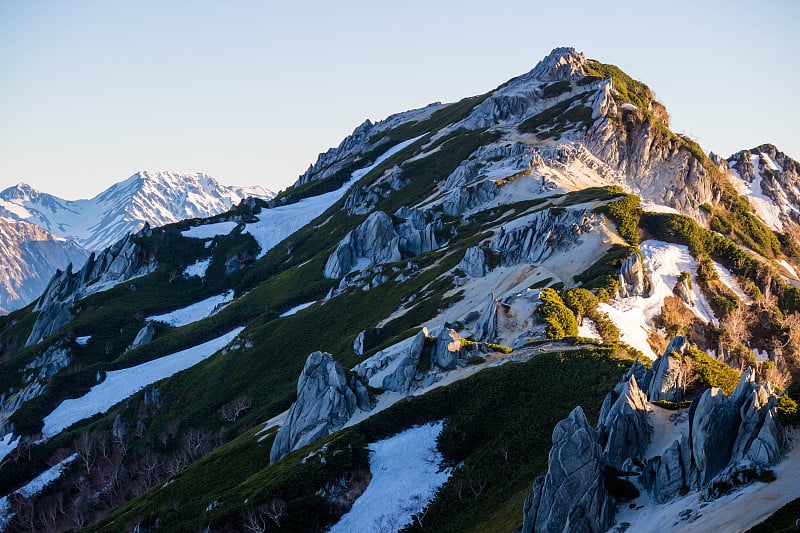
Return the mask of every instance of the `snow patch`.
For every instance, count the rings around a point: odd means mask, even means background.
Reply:
[[[732,274],[727,268],[716,262],[713,262],[713,265],[721,282],[735,293],[744,303],[749,305],[751,303],[751,299],[746,295],[737,281]]]
[[[132,367],[121,370],[107,372],[105,381],[91,388],[89,392],[80,398],[65,400],[55,410],[45,417],[42,433],[45,438],[50,438],[76,422],[99,413],[103,413],[117,403],[131,396],[146,386],[198,364],[230,343],[244,328],[240,327],[220,337],[196,346]]]
[[[0,438],[0,462],[3,459],[16,448],[19,442],[20,436],[15,439],[13,433],[8,433]]]
[[[60,462],[41,473],[27,484],[15,492],[27,499],[39,493],[48,485],[60,477],[67,466],[77,458],[77,454],[73,454]],[[0,499],[0,531],[3,531],[8,521],[11,517],[9,516],[10,504],[8,500],[9,494]]]
[[[578,327],[578,331],[577,336],[579,337],[598,340],[602,342],[602,338],[596,328],[595,323],[591,320],[584,317],[582,323]]]
[[[190,238],[201,239],[211,239],[217,236],[228,235],[237,227],[238,223],[231,221],[225,221],[227,222],[222,222],[197,226],[181,232],[182,236]]]
[[[222,294],[214,296],[180,309],[164,314],[147,317],[145,321],[155,321],[165,323],[174,327],[184,326],[199,321],[212,315],[219,311],[223,306],[233,300],[234,291],[230,290]]]
[[[795,268],[789,263],[786,260],[782,259],[777,262],[782,266],[796,279],[800,279]]]
[[[313,197],[303,199],[293,204],[267,209],[262,209],[258,215],[259,221],[247,225],[244,231],[251,234],[257,241],[261,249],[257,258],[262,257],[271,249],[283,240],[319,216],[344,196],[352,185],[359,180],[389,157],[402,150],[423,136],[421,136],[399,143],[377,158],[373,164],[368,167],[354,171],[351,175],[351,179],[337,190]]]
[[[436,439],[443,429],[443,421],[433,424],[412,428],[387,439],[370,444],[370,468],[372,479],[363,494],[356,500],[351,509],[330,529],[329,533],[397,531],[411,523],[414,515],[425,507],[451,475],[452,469],[440,469],[439,464],[444,460],[436,448]]]
[[[773,230],[783,231],[783,223],[780,218],[781,212],[780,208],[773,203],[773,200],[764,194],[761,186],[762,178],[760,165],[761,163],[761,154],[750,155],[750,162],[754,168],[754,178],[752,183],[749,183],[741,177],[735,169],[731,169],[732,183],[739,193],[748,197],[755,210],[757,215]]]
[[[643,200],[641,204],[642,209],[644,212],[657,213],[677,214],[681,214],[680,211],[670,207]]]
[[[91,338],[93,336],[90,335],[86,336],[77,337],[75,340],[76,343],[81,346],[86,346]]]
[[[660,311],[666,296],[673,296],[673,290],[682,271],[691,273],[692,279],[696,278],[697,270],[696,262],[686,246],[652,240],[641,242],[640,249],[644,259],[645,268],[654,289],[650,297],[644,298],[639,296],[628,298],[613,300],[611,304],[600,304],[599,309],[607,313],[621,331],[622,340],[654,360],[657,356],[647,342],[647,332],[654,329],[649,323]],[[690,307],[691,311],[704,322],[717,323],[711,308],[697,283],[693,283],[692,295],[695,305]]]
[[[296,314],[298,312],[313,305],[318,302],[316,301],[304,303],[294,307],[279,315],[279,317],[285,317]]]
[[[207,270],[211,262],[211,258],[205,258],[207,259],[198,260],[194,263],[186,267],[183,272],[183,277],[189,277],[196,276],[201,278],[205,277]]]

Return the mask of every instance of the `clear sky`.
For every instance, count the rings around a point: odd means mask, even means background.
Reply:
[[[800,107],[797,102],[800,73],[800,1],[563,1],[553,0],[436,2],[409,0],[399,2],[361,1],[164,1],[0,0],[0,189],[21,181],[68,199],[89,197],[142,169],[203,171],[227,184],[262,185],[276,190],[290,185],[321,152],[338,143],[367,117],[375,121],[395,112],[484,92],[530,69],[555,46],[573,46],[595,59],[615,64],[650,86],[671,113],[673,129],[696,138],[705,149],[725,155],[769,141],[800,160]]]

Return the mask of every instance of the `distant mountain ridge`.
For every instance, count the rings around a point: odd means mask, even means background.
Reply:
[[[226,211],[248,196],[270,198],[275,194],[261,187],[224,186],[204,173],[183,173],[164,171],[141,171],[110,187],[91,199],[67,200],[36,190],[24,183],[0,191],[0,216],[14,220],[22,220],[41,226],[57,236],[73,240],[82,247],[91,251],[103,250],[127,234],[141,229],[145,222],[155,227],[189,218],[208,217]]]
[[[66,200],[21,183],[0,191],[0,248],[6,252],[0,262],[9,274],[0,280],[0,312],[7,312],[23,306],[39,296],[57,268],[64,270],[70,262],[78,269],[91,252],[104,249],[147,224],[156,227],[190,218],[203,218],[225,212],[249,196],[270,199],[275,193],[262,187],[225,186],[206,174],[162,171],[140,171],[90,199]]]

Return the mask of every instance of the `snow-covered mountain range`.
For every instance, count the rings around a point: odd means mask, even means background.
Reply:
[[[192,173],[141,171],[107,189],[91,199],[67,200],[37,190],[24,183],[0,191],[0,246],[9,252],[2,260],[8,272],[0,281],[0,308],[6,312],[27,304],[40,294],[56,269],[65,269],[70,262],[78,269],[90,252],[103,250],[128,234],[139,230],[146,224],[155,227],[185,219],[209,217],[226,211],[247,197],[271,198],[275,194],[262,187],[225,186],[206,174]]]

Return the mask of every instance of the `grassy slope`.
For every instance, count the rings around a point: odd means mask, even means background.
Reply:
[[[416,424],[442,419],[447,420],[439,445],[449,463],[462,465],[438,495],[425,520],[425,529],[440,531],[478,531],[512,529],[520,524],[522,504],[535,475],[545,472],[553,425],[578,404],[583,405],[590,418],[595,418],[604,396],[630,362],[614,359],[603,349],[539,355],[528,363],[506,365],[480,373],[468,379],[418,397],[408,398],[362,423],[324,439],[329,443],[325,465],[313,460],[300,462],[310,451],[321,447],[321,442],[289,455],[274,466],[267,466],[271,437],[258,444],[252,430],[220,448],[177,476],[170,486],[149,491],[99,522],[99,531],[113,531],[147,517],[147,523],[161,516],[162,531],[194,531],[210,524],[218,528],[230,527],[250,505],[280,496],[290,502],[290,516],[282,531],[304,531],[312,522],[328,520],[326,506],[310,497],[327,479],[334,479],[343,472],[366,468],[364,446]],[[482,482],[486,487],[476,498],[467,487],[463,500],[458,497],[459,486]],[[205,509],[214,500],[223,504],[207,514]],[[330,450],[352,450],[338,455]]]

